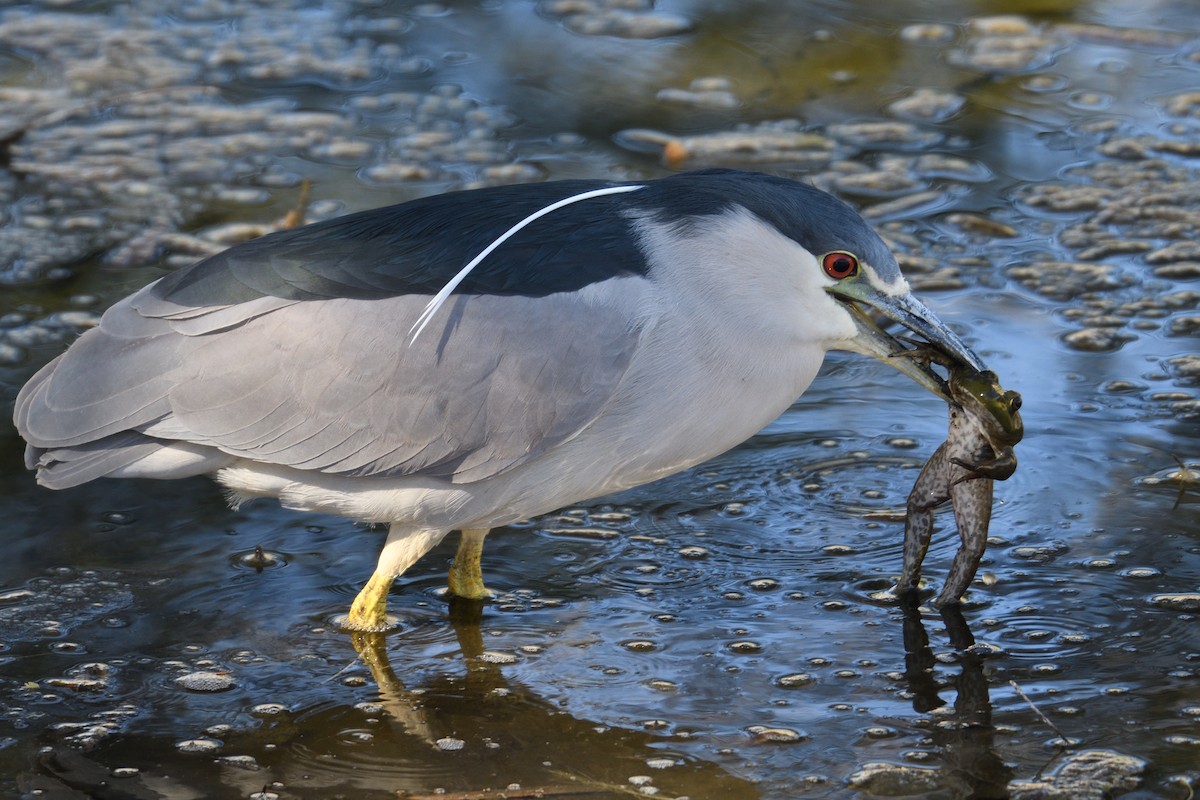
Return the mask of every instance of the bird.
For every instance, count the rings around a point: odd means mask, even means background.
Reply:
[[[109,307],[99,321],[25,383],[14,404],[14,424],[26,443],[25,461],[43,487],[60,490],[97,479],[215,477],[233,506],[264,496],[296,511],[329,513],[389,527],[376,567],[340,622],[349,631],[385,631],[395,626],[386,606],[394,581],[453,530],[462,533],[447,579],[451,594],[468,599],[487,598],[480,558],[488,531],[685,470],[746,441],[792,405],[811,384],[828,350],[846,350],[881,359],[943,399],[947,385],[928,359],[904,357],[916,347],[935,349],[946,363],[985,369],[977,354],[913,295],[888,245],[855,210],[829,193],[789,177],[713,168],[640,181],[574,179],[453,191],[270,233],[169,273]],[[903,341],[884,330],[892,321],[905,328]]]

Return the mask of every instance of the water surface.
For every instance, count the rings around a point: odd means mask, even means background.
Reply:
[[[0,182],[0,375],[5,399],[109,303],[191,257],[182,235],[277,221],[310,179],[313,219],[464,186],[559,177],[646,177],[706,164],[748,165],[816,181],[863,208],[895,245],[919,293],[1025,399],[1020,471],[998,487],[991,545],[962,617],[905,611],[874,598],[900,571],[903,503],[920,467],[945,436],[945,407],[885,366],[836,353],[798,404],[751,441],[706,465],[648,486],[494,533],[484,561],[498,598],[481,608],[449,608],[442,595],[451,541],[400,579],[389,601],[400,628],[364,649],[332,624],[370,573],[385,532],[336,518],[288,513],[264,502],[231,512],[209,480],[104,482],[54,494],[35,486],[10,425],[0,431],[5,560],[0,565],[0,788],[7,796],[240,797],[386,797],[509,788],[701,798],[870,797],[860,775],[869,763],[899,765],[891,792],[922,797],[999,797],[1082,749],[1105,748],[1144,760],[1140,797],[1188,797],[1200,763],[1200,645],[1196,632],[1200,537],[1196,482],[1170,476],[1200,458],[1195,385],[1199,254],[1184,252],[1200,223],[1195,170],[1200,18],[1188,2],[759,3],[673,2],[607,29],[554,3],[154,3],[133,1],[10,5],[0,14],[0,109],[8,152]],[[776,130],[806,132],[829,144],[823,161],[770,150],[763,136]],[[936,586],[956,549],[953,526],[943,514],[925,569]],[[1104,214],[1136,197],[1179,214]],[[738,130],[759,146],[723,150],[707,137]],[[664,141],[685,142],[683,163],[664,162]],[[903,104],[919,88],[939,93],[928,107]],[[877,139],[863,125],[903,123]],[[256,546],[274,560],[256,570]]]

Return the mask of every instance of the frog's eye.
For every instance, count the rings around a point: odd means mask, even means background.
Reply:
[[[1010,412],[1013,413],[1017,412],[1022,406],[1022,399],[1019,393],[1013,392],[1007,392],[1007,396]]]
[[[822,256],[822,266],[826,274],[831,278],[839,281],[852,277],[858,273],[860,266],[859,259],[851,253],[844,251],[832,251]]]

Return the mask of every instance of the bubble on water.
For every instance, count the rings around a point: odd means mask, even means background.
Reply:
[[[456,751],[464,749],[466,744],[464,740],[452,737],[442,737],[437,740],[436,744],[438,748],[444,751]]]
[[[635,640],[628,640],[621,643],[622,647],[633,652],[651,652],[657,650],[657,646],[653,641],[637,639]]]
[[[339,732],[337,736],[340,741],[346,744],[364,744],[372,742],[375,738],[375,734],[370,731],[359,729],[347,729]]]
[[[672,767],[682,763],[676,759],[667,757],[656,757],[646,759],[646,765],[650,768],[660,770]]]
[[[233,564],[238,567],[252,569],[258,572],[285,566],[287,562],[284,557],[276,553],[266,550],[261,546],[255,546],[252,550],[235,554],[232,560]]]
[[[757,642],[746,640],[741,640],[732,642],[727,645],[728,649],[735,653],[742,654],[754,654],[761,653],[763,649],[762,645]]]
[[[249,755],[232,755],[221,757],[220,762],[225,765],[248,771],[256,771],[260,769],[260,766],[255,758]]]

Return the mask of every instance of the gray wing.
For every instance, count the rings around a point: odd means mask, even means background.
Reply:
[[[356,476],[431,475],[462,483],[482,480],[532,458],[583,430],[601,413],[624,376],[639,341],[638,306],[649,281],[639,276],[612,278],[576,291],[533,298],[520,295],[466,295],[452,298],[418,339],[410,345],[408,331],[430,297],[410,295],[373,299],[288,300],[266,297],[230,306],[187,308],[152,297],[150,286],[113,307],[94,328],[29,382],[18,397],[14,419],[30,446],[26,454],[44,484],[57,487],[77,484],[115,471],[162,445],[181,441],[236,457],[328,473]]]

